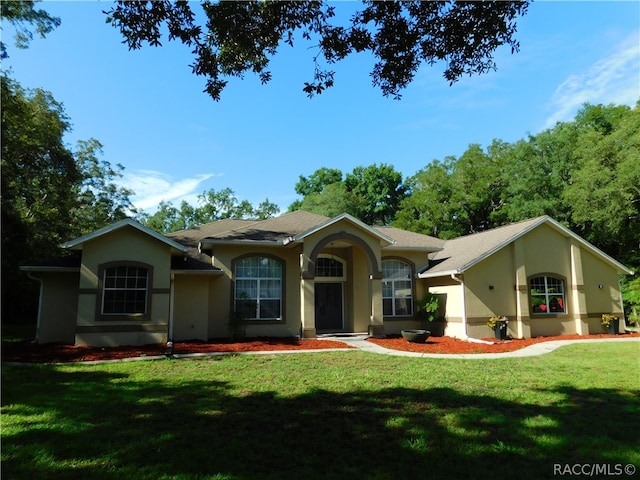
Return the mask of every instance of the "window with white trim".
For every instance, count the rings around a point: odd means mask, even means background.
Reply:
[[[413,313],[413,300],[412,269],[410,265],[399,260],[382,260],[382,269],[383,277],[382,281],[383,311],[383,316],[411,316]]]
[[[255,256],[242,259],[235,264],[235,310],[248,320],[280,320],[282,316],[282,263],[275,258]]]
[[[146,314],[148,302],[149,269],[141,266],[125,265],[104,268],[103,281],[102,304],[102,315],[121,315]]]
[[[531,301],[531,310],[533,314],[566,313],[565,282],[559,278],[551,276],[539,276],[529,279],[529,289]]]

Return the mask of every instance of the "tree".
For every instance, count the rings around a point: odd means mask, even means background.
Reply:
[[[74,224],[71,215],[76,199],[74,187],[81,181],[82,175],[72,153],[63,143],[63,135],[69,128],[69,122],[61,104],[56,101],[51,94],[40,89],[25,91],[17,82],[3,75],[1,87],[2,115],[2,157],[1,161],[3,270],[8,265],[15,267],[32,255],[35,246],[39,256],[53,255],[57,250],[57,245],[71,236]]]
[[[130,200],[131,190],[122,187],[117,184],[117,180],[123,176],[124,167],[118,163],[114,168],[109,161],[99,160],[98,155],[102,154],[102,144],[96,139],[78,141],[77,149],[74,153],[75,161],[82,181],[76,186],[76,194],[77,204],[71,213],[74,219],[76,235],[82,235],[125,218],[138,213]]]
[[[300,37],[315,47],[313,80],[304,83],[303,91],[310,96],[321,93],[333,85],[335,72],[328,67],[354,53],[370,52],[376,60],[371,73],[373,85],[380,88],[384,96],[400,97],[400,91],[410,84],[421,64],[445,63],[444,77],[451,84],[462,76],[485,73],[496,68],[492,53],[500,46],[509,45],[513,53],[520,47],[514,37],[516,30],[516,17],[526,14],[528,2],[503,1],[469,2],[451,0],[435,2],[411,1],[362,1],[362,8],[341,24],[336,23],[336,5],[320,1],[290,1],[202,2],[204,16],[198,16],[189,3],[181,1],[120,1],[106,13],[108,22],[119,29],[129,49],[139,49],[145,44],[160,47],[165,27],[170,41],[176,40],[191,47],[195,59],[192,65],[193,72],[206,78],[205,90],[214,100],[218,100],[230,77],[241,77],[250,71],[258,75],[263,84],[273,77],[267,66],[282,42],[292,46]]]
[[[179,210],[170,202],[162,201],[157,211],[153,215],[145,214],[140,215],[140,221],[151,229],[163,234],[180,230],[193,228],[199,225],[227,218],[246,219],[265,219],[275,216],[279,211],[278,206],[266,199],[255,209],[248,200],[239,201],[230,187],[217,192],[213,189],[204,192],[197,197],[199,205],[195,207],[182,200]]]
[[[402,175],[390,165],[384,164],[379,165],[374,164],[367,167],[358,166],[342,180],[342,174],[340,170],[323,167],[317,170],[308,178],[301,176],[295,188],[297,193],[303,195],[303,199],[295,202],[289,207],[289,211],[301,209],[332,217],[346,212],[368,224],[387,225],[395,218],[395,214],[400,202],[404,199],[406,190],[402,181]]]
[[[14,80],[3,74],[1,86],[2,120],[1,149],[1,175],[2,265],[2,314],[5,321],[35,315],[28,305],[38,305],[32,296],[35,284],[19,272],[18,266],[62,255],[59,245],[63,242],[102,227],[134,211],[128,197],[131,192],[117,186],[115,181],[121,174],[122,166],[112,168],[109,162],[100,161],[97,156],[101,150],[101,144],[95,139],[79,142],[77,151],[72,151],[63,141],[63,135],[70,130],[69,120],[61,104],[48,92],[41,89],[25,90]]]
[[[571,207],[571,222],[583,232],[583,236],[613,256],[636,266],[640,264],[640,101],[634,108],[609,106],[610,107],[585,105],[575,120],[580,131],[575,150],[577,168],[571,173],[571,181],[563,193],[563,198]]]
[[[388,164],[378,165],[374,164],[367,167],[359,166],[355,168],[352,173],[347,174],[344,182],[347,190],[355,197],[354,206],[357,210],[353,213],[357,218],[370,225],[388,225],[394,220],[396,212],[406,193],[401,174]]]
[[[33,33],[30,28],[35,28],[35,31],[42,39],[55,28],[60,25],[60,19],[49,15],[45,10],[35,10],[35,2],[30,0],[3,0],[0,4],[0,15],[2,19],[11,23],[16,30],[15,37],[15,43],[18,48],[27,48],[30,42],[33,38]],[[8,57],[5,43],[0,41],[0,58],[4,59]]]
[[[299,180],[295,186],[295,192],[300,195],[305,196],[322,193],[323,190],[330,184],[341,182],[343,178],[342,172],[338,169],[323,167],[321,167],[314,172],[309,178],[300,175]]]
[[[291,205],[290,211],[301,209],[329,217],[334,217],[343,213],[348,213],[357,217],[358,212],[362,209],[358,207],[358,199],[353,193],[349,191],[343,181],[339,181],[326,185],[320,192],[314,193],[310,193],[301,200]]]

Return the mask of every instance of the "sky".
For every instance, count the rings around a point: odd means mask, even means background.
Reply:
[[[44,39],[34,38],[27,50],[18,50],[12,43],[11,25],[3,25],[2,35],[10,56],[1,66],[24,87],[46,89],[63,105],[74,129],[64,139],[73,148],[78,140],[98,139],[104,146],[100,159],[125,166],[123,184],[136,192],[131,198],[137,208],[152,214],[163,199],[178,205],[183,200],[197,206],[197,195],[209,190],[231,189],[239,201],[247,200],[256,206],[266,199],[278,205],[283,213],[296,198],[295,185],[301,176],[308,176],[321,167],[336,168],[347,174],[358,166],[390,164],[406,178],[415,174],[433,160],[462,155],[472,143],[487,148],[495,138],[512,143],[574,118],[583,103],[633,106],[640,98],[640,2],[563,2],[541,1],[531,3],[527,14],[519,19],[516,36],[521,50],[513,55],[508,45],[495,51],[497,70],[480,76],[466,77],[450,86],[442,75],[444,65],[422,66],[400,101],[385,97],[371,83],[372,57],[360,54],[335,65],[335,86],[310,100],[302,90],[304,82],[313,79],[312,51],[307,43],[281,47],[271,62],[272,81],[264,86],[250,73],[243,79],[231,79],[218,103],[204,93],[205,79],[194,75],[189,66],[193,59],[188,47],[166,40],[161,48],[150,47],[129,51],[117,29],[105,22],[103,11],[110,9],[111,2],[44,2],[36,5],[61,19],[61,25]],[[334,2],[337,10],[355,8],[352,2]]]

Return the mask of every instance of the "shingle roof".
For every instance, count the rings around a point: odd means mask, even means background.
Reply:
[[[395,241],[391,248],[406,249],[427,249],[431,251],[439,251],[444,245],[446,241],[434,237],[408,231],[393,227],[381,226],[374,227],[374,228]]]
[[[446,241],[443,250],[433,255],[429,262],[429,266],[419,273],[419,276],[424,278],[442,276],[451,273],[461,273],[504,247],[529,231],[543,224],[547,224],[568,238],[572,238],[605,261],[609,263],[621,273],[632,274],[631,270],[574,233],[560,223],[545,215],[516,223]]]
[[[421,272],[425,276],[435,276],[452,272],[462,272],[482,259],[501,248],[531,228],[545,221],[550,217],[543,216],[477,233],[449,240],[443,243],[443,250],[436,253],[431,257],[428,268]]]
[[[204,224],[193,228],[170,233],[165,235],[186,246],[193,248],[197,248],[199,243],[203,238],[214,237],[257,222],[256,220],[232,219],[224,219]]]
[[[276,242],[297,235],[310,229],[321,223],[325,222],[330,219],[325,216],[316,214],[309,212],[299,210],[276,217],[260,221],[250,221],[249,223],[239,224],[233,228],[216,232],[211,232],[205,237],[199,239],[231,241],[238,240]]]

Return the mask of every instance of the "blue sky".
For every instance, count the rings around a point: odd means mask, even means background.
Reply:
[[[273,80],[264,87],[253,75],[230,82],[218,104],[202,92],[205,80],[192,74],[190,48],[166,41],[163,47],[129,51],[116,29],[106,23],[102,11],[110,8],[111,2],[44,2],[37,5],[63,21],[44,41],[36,37],[27,50],[17,50],[11,42],[11,27],[3,25],[3,41],[9,44],[10,58],[2,63],[24,87],[48,89],[63,104],[74,129],[65,139],[72,147],[78,139],[96,138],[105,146],[102,159],[125,166],[124,183],[135,191],[134,205],[152,214],[160,200],[196,202],[196,195],[210,189],[232,188],[238,198],[256,205],[267,198],[283,211],[297,198],[294,187],[300,175],[310,176],[319,167],[338,168],[347,174],[356,166],[387,163],[408,178],[433,160],[462,154],[471,143],[487,147],[495,138],[513,142],[573,118],[583,102],[634,105],[640,98],[640,2],[536,2],[530,5],[528,14],[520,19],[517,36],[522,49],[512,56],[509,46],[496,51],[497,71],[464,79],[451,86],[442,78],[443,65],[422,68],[399,102],[385,97],[370,85],[371,57],[360,55],[335,65],[335,87],[310,100],[302,91],[303,82],[312,79],[312,52],[304,42],[293,49],[283,45],[271,64]],[[354,7],[336,2],[337,9]]]

